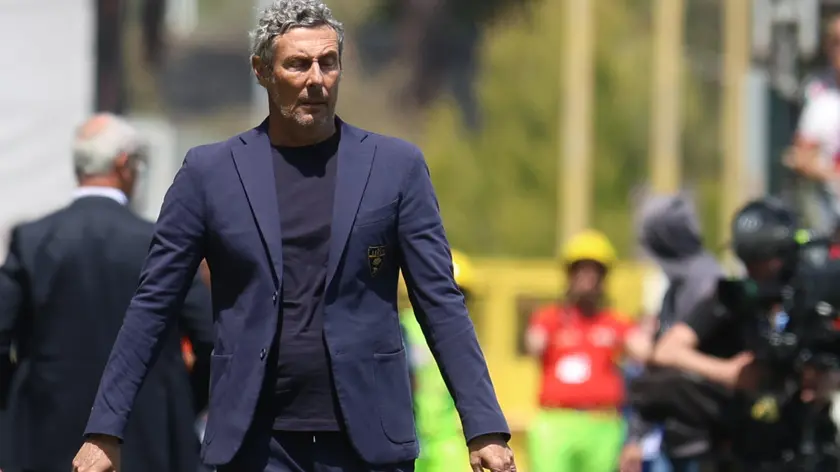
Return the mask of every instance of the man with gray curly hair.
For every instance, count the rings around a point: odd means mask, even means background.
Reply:
[[[144,271],[103,377],[87,430],[88,440],[74,461],[75,470],[84,472],[116,470],[119,456],[119,441],[137,389],[191,277],[203,258],[210,268],[217,331],[212,363],[210,404],[202,451],[204,461],[222,472],[410,472],[418,454],[407,360],[397,310],[397,283],[401,270],[417,316],[460,413],[473,470],[516,471],[507,427],[462,296],[454,280],[452,261],[429,171],[420,149],[410,143],[353,127],[334,115],[342,69],[344,32],[325,4],[315,0],[281,0],[263,10],[252,36],[251,65],[256,79],[266,90],[270,115],[261,125],[228,140],[190,149],[164,201]]]

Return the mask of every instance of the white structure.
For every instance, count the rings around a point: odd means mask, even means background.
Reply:
[[[38,217],[65,204],[76,182],[72,172],[71,145],[76,127],[91,113],[94,101],[95,41],[95,19],[94,2],[87,0],[64,0],[45,3],[29,0],[0,0],[0,123],[0,236],[0,260],[5,259],[8,231],[16,223]]]
[[[170,34],[178,38],[185,38],[192,34],[198,26],[199,9],[198,0],[168,0],[166,4],[166,12],[165,19],[167,30]]]

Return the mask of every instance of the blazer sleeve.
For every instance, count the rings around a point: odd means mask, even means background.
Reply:
[[[398,229],[401,263],[409,296],[416,316],[458,410],[467,441],[485,434],[501,434],[509,438],[509,428],[497,400],[486,363],[466,308],[464,297],[455,283],[449,245],[443,227],[438,204],[427,165],[420,151],[415,149],[411,168],[403,185],[398,217]]]
[[[5,409],[8,398],[14,367],[11,357],[11,348],[20,325],[25,303],[25,289],[26,279],[20,252],[19,234],[16,228],[12,233],[8,254],[5,262],[0,268],[0,410]]]
[[[159,354],[167,332],[177,326],[177,319],[204,252],[205,218],[204,198],[196,170],[192,164],[190,150],[165,197],[136,292],[131,302],[103,373],[85,433],[110,435],[121,439],[137,393],[149,369]]]

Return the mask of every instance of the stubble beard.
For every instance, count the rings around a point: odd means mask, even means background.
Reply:
[[[280,114],[285,120],[293,121],[302,128],[309,130],[315,129],[328,124],[334,119],[335,113],[335,103],[328,104],[326,113],[318,116],[314,116],[305,112],[297,107],[297,103],[284,106],[278,106]],[[276,103],[280,100],[274,94],[270,94],[273,102]],[[333,90],[333,94],[338,92],[337,83]]]
[[[329,122],[333,114],[334,113],[329,112],[316,116],[306,113],[293,105],[293,106],[281,108],[281,114],[284,119],[292,120],[301,127],[308,129],[317,128],[324,125]]]

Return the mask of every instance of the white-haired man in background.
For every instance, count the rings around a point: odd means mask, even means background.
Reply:
[[[11,412],[14,418],[13,437],[16,467],[26,472],[66,472],[83,440],[83,433],[102,372],[136,286],[152,234],[153,225],[134,214],[127,206],[145,155],[146,144],[137,131],[124,120],[111,114],[95,115],[78,129],[73,150],[75,172],[79,185],[69,205],[41,219],[18,226],[12,232],[7,260],[0,270],[0,400],[11,392]],[[180,351],[179,330],[170,329],[138,397],[135,414],[126,426],[125,471],[190,472],[198,469],[198,440],[192,428],[195,417],[189,379]],[[212,321],[208,291],[198,280],[187,298],[179,324],[191,338],[198,359],[208,359],[212,343]],[[11,379],[10,345],[15,342],[19,362],[28,364],[20,378]]]

